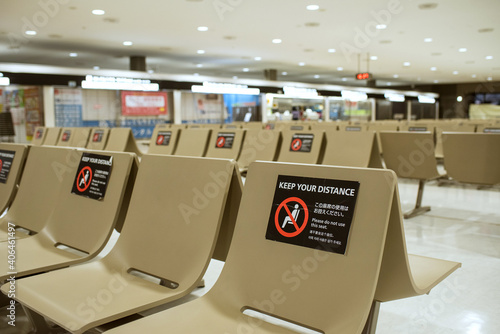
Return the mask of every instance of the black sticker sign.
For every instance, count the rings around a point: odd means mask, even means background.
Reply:
[[[409,131],[412,132],[423,132],[427,131],[427,127],[409,127]]]
[[[43,135],[43,129],[40,128],[39,130],[38,128],[35,134],[35,139],[41,139]]]
[[[112,156],[108,156],[96,154],[86,153],[84,152],[80,161],[71,193],[82,196],[98,200],[104,198],[110,176],[112,164]]]
[[[231,149],[233,146],[234,139],[235,135],[235,133],[226,132],[222,133],[221,132],[217,134],[216,144],[216,148],[226,148]]]
[[[104,133],[104,130],[95,130],[92,138],[92,142],[102,142],[103,137]]]
[[[357,126],[348,126],[344,129],[347,131],[361,131],[361,127]]]
[[[292,140],[290,146],[290,151],[299,152],[310,152],[312,147],[314,136],[313,134],[295,134],[292,136]]]
[[[15,155],[15,151],[4,150],[0,150],[0,182],[5,184],[7,181]]]
[[[62,135],[61,141],[62,140],[64,142],[68,142],[70,138],[71,132],[71,130],[65,130]]]
[[[483,133],[500,133],[500,128],[485,128],[483,131]]]
[[[355,207],[358,192],[360,184],[356,181],[350,181],[279,175],[277,181],[265,239],[316,249],[322,249],[334,253],[345,254]]]
[[[172,132],[170,131],[159,131],[157,135],[156,141],[156,145],[167,146],[169,145],[171,137]]]

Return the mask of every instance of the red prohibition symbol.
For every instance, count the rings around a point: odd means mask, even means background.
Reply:
[[[220,136],[222,137],[218,137],[216,145],[217,147],[222,148],[224,146],[225,142],[226,141],[224,137]]]
[[[276,210],[275,217],[275,225],[279,233],[285,237],[294,237],[300,234],[305,228],[307,224],[308,218],[308,210],[307,206],[303,200],[297,197],[291,197],[286,199],[280,204]],[[300,227],[297,218],[299,217],[298,210],[301,205],[304,216],[303,222]],[[287,232],[282,229],[288,224],[286,223],[293,223],[295,230],[294,232]],[[280,221],[279,216],[283,207],[286,211],[287,215],[285,218],[284,222]],[[292,213],[286,204],[290,202],[296,202],[295,208]],[[298,213],[294,214],[295,210]]]
[[[0,158],[0,170],[1,170],[3,166],[3,162]]]
[[[291,148],[293,151],[297,151],[301,148],[302,144],[302,140],[299,138],[295,139],[294,139],[291,144]]]
[[[99,134],[97,133],[94,134],[93,142],[97,142],[99,139]]]
[[[157,145],[161,145],[162,144],[164,140],[164,136],[162,135],[158,135],[156,143]]]
[[[78,175],[76,183],[77,189],[81,192],[85,192],[83,191],[87,190],[90,185],[92,178],[92,171],[90,167],[89,166],[85,166],[80,172]]]

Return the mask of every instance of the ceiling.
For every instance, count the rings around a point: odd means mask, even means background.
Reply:
[[[438,83],[481,82],[498,79],[500,75],[500,0],[358,0],[354,1],[322,0],[172,0],[168,1],[80,0],[0,0],[0,63],[22,63],[52,65],[88,69],[89,74],[96,74],[105,69],[128,70],[130,55],[146,55],[148,71],[161,74],[181,74],[244,79],[264,79],[264,69],[277,69],[279,80],[326,84],[365,84],[354,79],[355,73],[368,71],[373,74],[378,86]],[[105,10],[104,16],[91,14],[94,9]],[[307,10],[306,5],[319,5],[319,10]],[[26,30],[36,30],[36,36],[25,35]],[[207,31],[197,31],[199,26],[209,27]],[[376,24],[384,24],[386,29],[376,29]],[[124,46],[123,41],[131,41],[134,45]],[[273,39],[282,39],[280,44],[272,43]],[[375,55],[377,60],[366,60]],[[70,53],[76,53],[77,57],[70,57]]]

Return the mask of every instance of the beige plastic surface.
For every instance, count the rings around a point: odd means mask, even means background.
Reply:
[[[206,157],[218,158],[229,159],[237,160],[240,154],[246,131],[247,130],[241,129],[221,129],[216,131],[213,131],[207,148]],[[225,148],[217,146],[220,136],[223,136],[225,134],[234,135],[234,140],[231,148]]]
[[[383,302],[405,298],[429,293],[431,289],[457,269],[462,265],[456,262],[432,258],[415,255],[407,254],[403,222],[400,205],[398,190],[396,187],[396,192],[392,202],[390,218],[380,275],[375,296],[375,300]]]
[[[179,137],[181,133],[181,129],[178,127],[171,128],[169,124],[157,124],[154,130],[151,138],[149,144],[148,154],[156,154],[171,155],[174,153],[177,143]],[[159,132],[170,132],[170,140],[168,145],[161,145],[157,144]]]
[[[138,147],[132,132],[131,128],[111,128],[107,144],[105,150],[107,151],[128,152],[135,153],[138,157],[142,157],[142,152]]]
[[[44,139],[43,145],[52,146],[56,146],[58,142],[61,131],[61,128],[59,127],[52,127],[48,128],[44,128],[46,129],[45,141]]]
[[[387,168],[394,170],[399,177],[426,180],[433,179],[439,177],[435,155],[433,135],[429,132],[381,132],[380,136],[383,149],[383,157]]]
[[[110,129],[108,128],[93,128],[90,134],[88,143],[86,148],[88,149],[97,150],[104,150],[106,146],[109,136]]]
[[[57,144],[57,146],[70,147],[76,147],[85,148],[88,142],[91,130],[90,128],[83,128],[85,127],[80,128],[62,128]],[[67,134],[65,138],[65,133]]]
[[[265,161],[272,161],[276,159],[280,142],[281,142],[281,135],[280,131],[256,129],[248,129],[246,133],[238,163],[240,170],[247,170],[250,163],[258,160]]]
[[[446,122],[442,121],[436,125],[435,132],[436,137],[436,141],[435,154],[436,158],[443,158],[443,145],[442,132],[458,132],[471,133],[475,132],[476,125],[468,123],[460,122]]]
[[[39,126],[41,127],[35,127],[35,128],[31,143],[32,145],[37,146],[43,145],[43,143],[47,134],[47,131],[45,127]]]
[[[180,137],[178,141],[176,150],[175,151],[175,155],[184,156],[203,157],[205,155],[210,138],[210,135],[212,131],[211,129],[199,128],[190,128],[182,131]]]
[[[29,146],[22,144],[16,144],[0,143],[0,151],[10,151],[8,152],[0,152],[0,159],[1,165],[0,170],[4,169],[4,174],[6,163],[2,154],[6,154],[10,155],[12,151],[14,155],[6,183],[0,182],[0,213],[2,213],[9,207],[16,195],[18,186],[20,182],[27,156],[29,151]],[[2,234],[3,226],[0,222],[0,237]],[[2,240],[1,236],[0,240]]]
[[[378,148],[381,155],[383,153],[381,144],[380,133],[382,131],[398,131],[399,129],[399,122],[389,121],[383,121],[379,122],[372,122],[368,123],[368,130],[372,131],[376,131],[377,141]]]
[[[443,139],[444,165],[447,172],[450,177],[460,182],[469,183],[492,185],[500,183],[500,134],[470,133],[450,133],[444,132]]]
[[[337,122],[333,121],[323,121],[325,122],[320,122],[313,124],[311,124],[311,129],[314,130],[322,130],[326,132],[331,131],[336,131],[338,130],[338,126]]]
[[[242,128],[250,130],[251,129],[255,129],[259,130],[264,128],[264,124],[260,122],[246,122],[242,124]]]
[[[297,163],[316,164],[321,161],[324,148],[324,131],[320,130],[313,130],[311,131],[282,131],[282,137],[283,139],[281,144],[280,153],[278,159],[279,162],[288,162]],[[309,152],[292,151],[290,147],[292,142],[293,135],[298,134],[313,134],[314,136],[311,151]]]
[[[322,163],[324,165],[329,165],[371,168],[383,168],[377,142],[377,138],[375,132],[371,131],[327,131],[325,134],[326,140],[326,144],[324,156]]]
[[[0,219],[0,241],[7,241],[8,222],[14,223],[17,227],[21,227],[34,233],[38,233],[46,224],[56,204],[63,177],[72,170],[69,166],[75,168],[78,163],[78,156],[75,150],[64,148],[40,146],[32,146],[27,157],[23,173],[16,196],[5,216]],[[28,236],[18,231],[15,238],[22,238]]]
[[[109,238],[119,216],[132,165],[134,161],[134,155],[127,153],[105,152],[104,155],[111,155],[113,159],[112,171],[109,179],[105,197],[99,201],[70,193],[76,176],[78,164],[83,151],[79,150],[73,150],[76,160],[74,166],[66,166],[67,170],[63,174],[56,202],[49,218],[39,233],[30,237],[17,240],[16,245],[16,278],[61,268],[88,260],[95,256],[102,250]],[[7,261],[0,261],[0,281],[3,281],[10,276],[6,272],[10,272]],[[55,247],[60,244],[88,253],[85,257]],[[0,256],[7,257],[8,244],[0,242]],[[93,153],[104,154],[97,150]],[[41,173],[37,177],[44,177]]]
[[[145,155],[142,160],[126,221],[118,241],[109,254],[101,260],[17,281],[17,299],[24,305],[74,333],[81,333],[88,329],[180,298],[196,288],[206,270],[215,247],[229,191],[235,170],[235,163],[229,160],[152,155]],[[129,274],[131,268],[179,285],[175,289],[168,284],[164,286]],[[106,304],[95,310],[85,302],[88,297],[100,297],[103,291],[108,291],[111,296]]]
[[[250,166],[231,248],[226,263],[218,280],[210,291],[201,298],[111,330],[108,334],[139,333],[202,333],[209,334],[232,333],[295,333],[294,331],[252,318],[241,313],[244,309],[251,308],[324,333],[359,334],[363,330],[373,299],[379,271],[396,178],[392,171],[342,168],[338,167],[255,162]],[[304,247],[266,240],[265,236],[271,210],[278,175],[359,181],[360,185],[354,216],[351,227],[346,255],[342,255]],[[314,206],[313,202],[306,204]]]

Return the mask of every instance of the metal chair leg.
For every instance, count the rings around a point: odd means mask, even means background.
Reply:
[[[422,207],[421,205],[423,194],[425,184],[426,180],[419,180],[419,184],[417,196],[416,204],[414,209],[405,213],[404,214],[404,218],[407,219],[412,218],[423,213],[427,212],[431,210],[430,206],[428,206]]]
[[[378,318],[380,307],[380,302],[378,301],[373,301],[367,321],[364,328],[362,332],[362,334],[375,334]]]

